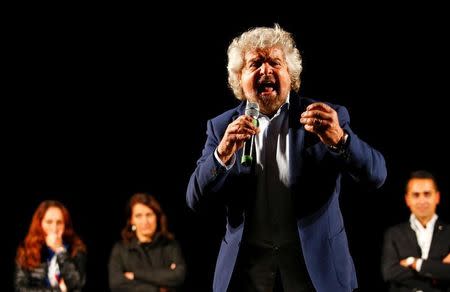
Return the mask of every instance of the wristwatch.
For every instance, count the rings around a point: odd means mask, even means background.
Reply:
[[[344,130],[344,134],[336,145],[327,145],[328,148],[332,151],[336,153],[337,153],[341,154],[345,152],[346,147],[348,138],[348,132],[347,134]]]

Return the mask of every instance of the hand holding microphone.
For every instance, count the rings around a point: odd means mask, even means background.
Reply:
[[[244,141],[244,146],[243,153],[241,159],[241,164],[245,166],[249,166],[252,164],[253,160],[253,152],[255,136],[251,135],[250,139],[245,142]],[[248,116],[252,117],[252,124],[256,127],[258,127],[259,107],[257,103],[249,102],[248,102],[245,110],[245,114]]]
[[[257,125],[257,119],[259,115],[259,107],[257,103],[252,103],[248,102],[245,113],[247,113],[239,117],[228,125],[223,137],[219,144],[217,149],[217,153],[219,157],[224,164],[228,164],[228,163],[233,155],[246,144],[247,139],[251,141],[251,137],[259,132]],[[249,146],[252,146],[251,142]]]

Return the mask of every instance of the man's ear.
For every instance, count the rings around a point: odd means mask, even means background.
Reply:
[[[408,196],[408,193],[405,193],[404,198],[406,205],[410,208]]]

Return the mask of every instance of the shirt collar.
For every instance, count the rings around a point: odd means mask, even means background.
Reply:
[[[434,214],[433,216],[427,224],[427,225],[425,228],[416,217],[414,214],[411,214],[410,217],[410,224],[412,229],[416,231],[433,230],[434,228],[435,223],[438,217],[437,214]]]
[[[271,119],[268,118],[267,116],[260,112],[259,115],[262,116],[266,117],[270,120],[274,119],[275,117],[279,116],[282,112],[286,112],[289,108],[290,102],[290,93],[288,93],[285,103],[280,106],[280,107]],[[248,104],[248,99],[247,102]]]

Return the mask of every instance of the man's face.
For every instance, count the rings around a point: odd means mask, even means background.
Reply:
[[[241,84],[245,97],[250,101],[257,102],[262,113],[270,115],[275,113],[281,105],[285,102],[291,87],[291,82],[284,54],[281,49],[275,47],[273,48],[252,50],[245,53],[245,63],[240,76]]]
[[[440,200],[440,193],[436,189],[436,187],[432,179],[422,178],[412,178],[408,183],[407,187],[407,191],[405,195],[405,200],[407,205],[411,211],[419,220],[423,220],[428,221],[435,214],[436,208]]]

